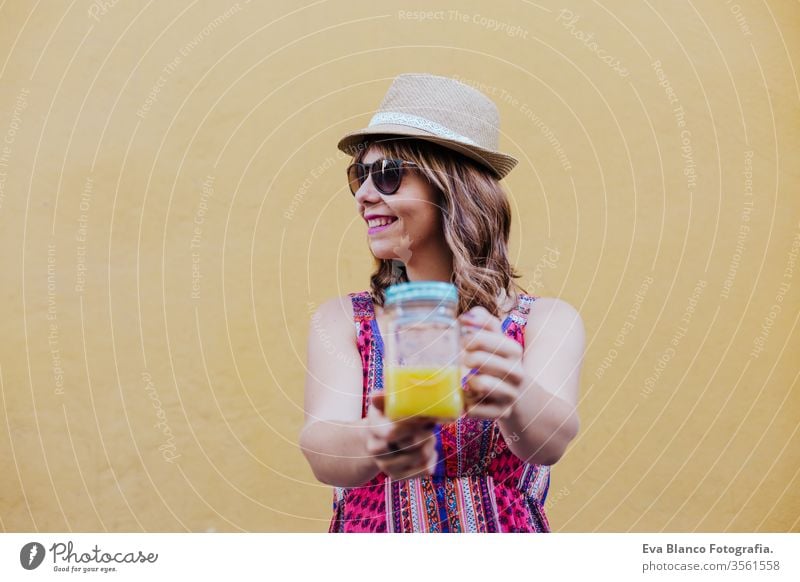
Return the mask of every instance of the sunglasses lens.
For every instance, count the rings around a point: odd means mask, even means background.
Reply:
[[[402,163],[395,160],[381,159],[383,160],[377,160],[370,165],[356,163],[349,166],[347,171],[349,184],[353,196],[366,180],[371,172],[373,183],[378,190],[384,194],[392,194],[396,192],[400,185],[402,178]]]
[[[395,160],[378,160],[377,167],[373,169],[373,180],[375,185],[378,190],[385,194],[394,193],[399,187],[401,180],[401,167]]]
[[[351,192],[354,195],[366,179],[366,169],[362,166],[358,164],[353,164],[348,169],[348,179]]]

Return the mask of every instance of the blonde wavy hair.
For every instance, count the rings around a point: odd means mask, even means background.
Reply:
[[[394,136],[376,136],[361,144],[353,162],[360,162],[368,151],[374,147],[385,157],[412,161],[419,165],[421,173],[437,189],[445,238],[453,255],[453,273],[450,280],[457,288],[459,297],[458,314],[479,305],[497,317],[501,317],[497,303],[501,290],[517,304],[519,292],[527,294],[526,290],[513,280],[521,278],[508,260],[508,243],[511,221],[510,207],[506,193],[489,169],[458,153],[428,141]],[[376,269],[370,277],[371,293],[374,302],[383,307],[386,288],[394,284],[408,281],[405,265],[395,259],[389,260],[376,258]]]

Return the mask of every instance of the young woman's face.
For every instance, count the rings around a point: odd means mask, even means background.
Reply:
[[[396,193],[389,195],[381,194],[374,185],[371,176],[363,183],[355,195],[358,213],[364,218],[371,250],[376,258],[385,260],[398,259],[406,263],[410,260],[414,250],[434,245],[446,244],[443,232],[439,193],[416,168],[404,168],[402,182]],[[377,148],[371,147],[363,157],[361,162],[367,164],[384,157]],[[385,227],[370,227],[372,217],[387,217],[394,222]]]

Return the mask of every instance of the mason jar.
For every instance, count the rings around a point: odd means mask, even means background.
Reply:
[[[444,420],[454,420],[462,414],[464,403],[461,382],[460,347],[460,329],[457,317],[458,295],[456,287],[450,283],[434,281],[398,283],[386,289],[384,308],[386,319],[384,365],[385,415],[392,420],[417,416],[435,417]]]

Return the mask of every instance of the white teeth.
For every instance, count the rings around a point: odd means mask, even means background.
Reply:
[[[396,218],[383,217],[379,218],[368,220],[368,226],[371,228],[378,226],[383,226],[392,222],[396,220]]]

